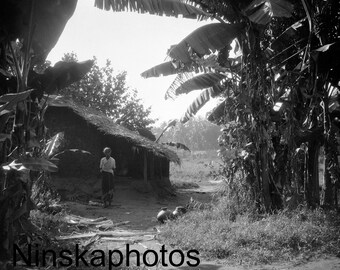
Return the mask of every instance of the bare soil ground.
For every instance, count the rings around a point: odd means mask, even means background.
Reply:
[[[149,249],[157,251],[161,249],[162,244],[157,238],[147,237],[157,234],[157,228],[161,231],[161,227],[156,220],[156,216],[161,207],[167,207],[172,211],[176,206],[185,205],[189,202],[190,198],[203,202],[210,202],[212,193],[218,188],[218,183],[211,181],[200,181],[198,187],[189,189],[190,185],[184,185],[186,189],[178,189],[175,196],[168,196],[164,197],[156,196],[153,192],[146,188],[142,180],[134,180],[127,178],[125,179],[121,178],[116,183],[116,190],[112,206],[108,208],[103,208],[99,206],[88,205],[90,200],[95,201],[99,199],[100,179],[87,179],[79,192],[80,188],[74,187],[73,193],[65,192],[64,197],[66,205],[70,213],[87,218],[93,218],[106,217],[116,223],[127,221],[130,223],[119,226],[119,230],[126,233],[141,233],[145,234],[147,238],[139,237],[137,241],[133,241],[129,240],[130,248],[138,250],[142,253]],[[192,268],[185,263],[179,267],[164,266],[153,269],[198,269],[221,270],[261,269],[266,270],[281,270],[285,269],[298,270],[333,270],[340,269],[340,258],[320,258],[316,260],[303,263],[297,265],[293,262],[278,264],[247,267],[243,266],[228,266],[222,261],[207,261],[201,260],[200,266]],[[108,249],[124,249],[124,243],[101,239],[96,243],[96,247],[103,250]],[[61,187],[72,191],[72,183],[79,186],[79,179],[65,179],[59,182],[59,190]],[[180,258],[175,256],[174,262],[178,262]],[[167,250],[173,250],[173,248],[167,246]],[[169,258],[165,258],[165,263],[169,262]]]
[[[209,202],[213,191],[217,184],[208,183],[207,185],[203,185],[198,188],[192,188],[178,189],[175,195],[160,196],[155,194],[151,189],[145,187],[143,180],[136,180],[128,178],[119,178],[116,182],[116,189],[111,207],[105,208],[100,206],[89,204],[89,201],[96,202],[100,202],[100,192],[98,192],[100,179],[87,180],[86,185],[82,187],[82,191],[66,192],[64,196],[67,208],[73,214],[89,218],[95,218],[104,216],[111,219],[115,223],[129,221],[129,224],[123,226],[124,229],[143,230],[153,230],[154,227],[159,225],[155,217],[162,207],[166,207],[170,210],[174,210],[178,206],[185,206],[192,198],[201,202]],[[67,182],[70,187],[70,182],[74,181],[74,186],[81,181],[74,179],[57,179]],[[59,185],[65,187],[64,182]],[[67,187],[72,191],[74,188]]]

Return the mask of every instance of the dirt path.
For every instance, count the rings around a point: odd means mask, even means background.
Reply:
[[[210,196],[216,185],[209,184],[198,189],[187,189],[179,190],[176,196],[169,196],[165,198],[155,196],[153,193],[145,191],[140,187],[140,182],[127,179],[118,183],[112,204],[109,208],[103,208],[99,206],[92,206],[85,202],[76,202],[68,201],[67,205],[71,213],[89,218],[92,218],[104,216],[110,219],[115,223],[125,221],[131,222],[121,228],[125,229],[142,230],[151,230],[158,224],[155,217],[162,207],[168,207],[169,210],[174,210],[178,206],[183,206],[187,204],[191,197],[196,200],[203,202],[207,202],[210,200]]]
[[[180,205],[186,205],[191,197],[196,200],[203,202],[210,201],[212,192],[218,187],[217,184],[212,182],[201,184],[199,188],[178,190],[177,197],[160,198],[149,192],[144,192],[140,188],[140,183],[127,179],[118,183],[113,204],[110,208],[105,208],[89,205],[85,203],[75,202],[66,202],[71,213],[77,215],[87,218],[93,218],[106,217],[116,223],[127,221],[130,223],[120,226],[118,231],[124,235],[135,234],[136,236],[128,237],[129,248],[139,251],[141,255],[148,250],[152,250],[157,251],[157,255],[150,252],[147,257],[150,262],[154,261],[156,255],[159,259],[163,257],[161,253],[162,245],[154,236],[158,233],[156,227],[161,229],[155,218],[161,207],[167,207],[171,210]],[[281,270],[285,269],[298,270],[340,270],[340,258],[327,258],[305,263],[301,265],[295,265],[292,263],[265,265],[253,267],[233,266],[227,266],[223,262],[205,261],[200,258],[201,261],[198,267],[190,267],[185,260],[180,267],[171,267],[169,261],[171,258],[172,264],[181,264],[181,256],[179,252],[174,252],[172,258],[168,257],[173,248],[167,247],[167,254],[162,261],[169,266],[165,267],[154,267],[151,269],[178,269],[187,270],[191,269],[212,270],[240,270],[244,269],[269,270]],[[126,249],[126,243],[122,241],[115,242],[108,239],[102,238],[96,242],[96,248],[103,250],[107,250],[120,249],[125,255]],[[133,262],[137,262],[135,257]],[[188,260],[192,263],[196,261]]]

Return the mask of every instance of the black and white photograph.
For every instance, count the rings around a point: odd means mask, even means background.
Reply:
[[[340,270],[340,0],[0,0],[0,270],[112,270]]]

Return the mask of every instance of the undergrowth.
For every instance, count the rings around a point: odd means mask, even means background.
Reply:
[[[300,261],[322,255],[340,256],[340,214],[334,211],[325,210],[321,208],[312,210],[298,204],[294,205],[295,210],[287,210],[292,209],[289,203],[285,204],[286,209],[278,211],[274,214],[257,214],[266,212],[254,203],[260,199],[255,196],[260,193],[250,188],[244,177],[237,172],[232,180],[226,180],[225,176],[221,178],[223,183],[213,199],[212,207],[204,210],[195,210],[174,221],[168,222],[162,229],[161,237],[165,244],[186,250],[195,249],[199,251],[201,256],[207,259],[224,259],[230,264],[254,265],[261,264],[269,264],[277,262]],[[174,167],[172,171],[173,179],[181,179],[188,182],[193,179],[205,181],[209,178],[208,171],[212,169],[201,165],[198,161],[206,161],[213,160],[206,157],[195,161],[187,158],[186,162],[190,170],[177,171]],[[199,174],[199,166],[206,169],[202,178]],[[193,162],[196,166],[190,166]]]
[[[288,261],[305,259],[323,254],[340,256],[340,215],[335,212],[325,211],[321,209],[311,210],[301,207],[293,211],[282,211],[272,215],[260,216],[250,212],[235,216],[230,215],[230,208],[223,200],[211,210],[194,211],[175,221],[166,224],[162,231],[162,237],[167,244],[185,249],[197,249],[203,257],[210,259],[226,259],[231,263],[249,265],[264,264],[282,261]]]

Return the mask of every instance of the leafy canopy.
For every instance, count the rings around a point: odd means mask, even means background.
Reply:
[[[130,89],[126,84],[126,77],[127,73],[125,71],[115,74],[111,62],[107,60],[105,66],[99,68],[96,58],[94,57],[94,63],[91,70],[82,80],[62,90],[61,94],[87,107],[91,107],[104,113],[109,117],[114,119],[117,123],[140,133],[145,129],[150,131],[150,126],[156,121],[150,118],[151,108],[145,108],[140,98],[138,98],[136,89]],[[73,53],[64,54],[63,61],[77,61],[77,56]]]

